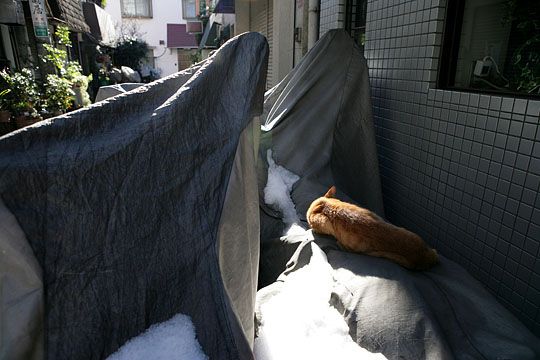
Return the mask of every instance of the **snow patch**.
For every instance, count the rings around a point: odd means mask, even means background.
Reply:
[[[300,178],[300,177],[284,167],[276,164],[272,156],[272,150],[267,150],[268,172],[268,176],[267,183],[264,189],[264,199],[265,203],[274,209],[282,213],[282,221],[287,225],[283,235],[282,240],[288,242],[298,242],[304,240],[304,236],[307,231],[300,225],[300,220],[297,214],[296,208],[291,196],[292,187]]]
[[[178,314],[167,321],[153,325],[140,335],[130,340],[126,343],[116,352],[109,356],[107,360],[144,360],[148,359],[163,360],[208,360],[196,338],[195,329],[190,317],[182,314]]]
[[[312,360],[343,359],[386,359],[381,353],[372,353],[356,344],[349,334],[349,329],[347,324],[340,313],[333,307],[329,303],[333,285],[332,268],[328,263],[326,256],[319,247],[311,243],[313,254],[309,264],[287,276],[280,292],[261,305],[260,309],[262,325],[259,329],[259,335],[255,340],[254,349],[256,360],[287,360],[308,359]]]
[[[291,225],[300,221],[297,214],[296,209],[290,194],[294,183],[299,180],[299,176],[290,171],[284,167],[276,164],[272,156],[272,150],[268,149],[267,153],[268,171],[267,183],[264,189],[264,200],[266,204],[281,212],[283,216],[283,222],[288,225]]]

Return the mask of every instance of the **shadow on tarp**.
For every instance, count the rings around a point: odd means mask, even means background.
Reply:
[[[227,43],[212,57],[198,66],[74,112],[39,123],[0,138],[0,193],[7,207],[16,217],[42,269],[45,294],[45,352],[48,359],[101,359],[112,353],[127,340],[141,333],[152,324],[164,321],[179,313],[190,315],[196,327],[198,339],[207,355],[213,359],[252,359],[249,345],[234,313],[223,283],[217,251],[218,228],[232,166],[240,135],[249,123],[262,112],[268,53],[267,41],[259,34],[251,33],[238,36]],[[252,319],[253,309],[244,308],[248,315]],[[258,259],[258,247],[253,247],[253,255]],[[246,262],[231,255],[231,261]],[[255,285],[248,296],[255,294]]]

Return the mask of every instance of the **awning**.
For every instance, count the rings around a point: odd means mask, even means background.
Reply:
[[[25,23],[24,19],[24,15],[21,2],[18,0],[0,0],[0,24],[19,25],[24,25]]]
[[[195,35],[191,34],[187,32],[186,24],[167,24],[167,48],[198,48],[198,43]]]
[[[110,15],[100,7],[93,3],[85,2],[83,5],[83,11],[86,22],[90,28],[91,35],[103,45],[112,46],[116,39],[116,29],[114,21]]]
[[[219,13],[234,14],[235,12],[235,0],[219,0],[216,6],[215,5],[214,13]]]
[[[217,24],[215,21],[215,14],[212,14],[209,19],[207,23],[201,40],[199,45],[199,49],[206,48],[216,48],[217,46],[216,42],[217,32]]]

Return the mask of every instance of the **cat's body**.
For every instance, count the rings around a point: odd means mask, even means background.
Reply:
[[[334,236],[342,247],[350,251],[378,257],[382,257],[393,261],[409,269],[425,270],[437,263],[438,259],[437,252],[433,249],[429,248],[418,235],[403,228],[398,227],[386,222],[376,214],[366,209],[333,198],[336,190],[333,186],[324,196],[313,201],[307,212],[307,221],[316,233]]]

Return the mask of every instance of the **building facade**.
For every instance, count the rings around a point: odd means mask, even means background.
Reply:
[[[183,14],[183,0],[108,0],[105,9],[116,21],[118,30],[121,36],[136,36],[147,42],[150,48],[150,52],[147,56],[147,65],[158,70],[159,74],[163,77],[174,73],[184,68],[188,65],[186,61],[194,49],[198,49],[198,43],[194,34],[188,32],[187,25],[188,21]],[[187,11],[193,11],[192,17],[195,21],[198,15],[193,4],[193,8],[186,7]],[[185,5],[190,5],[187,0]]]
[[[86,41],[83,36],[91,31],[84,18],[81,2],[76,0],[37,0],[33,1],[9,0],[0,0],[0,68],[21,69],[25,67],[35,69],[41,64],[40,70],[44,68],[39,58],[43,55],[42,43],[50,43],[54,41],[54,33],[57,26],[62,25],[67,26],[70,31],[70,39],[73,45],[69,54],[70,59],[78,61],[84,67],[88,68],[82,50]],[[36,72],[37,77],[44,76],[40,72]]]

